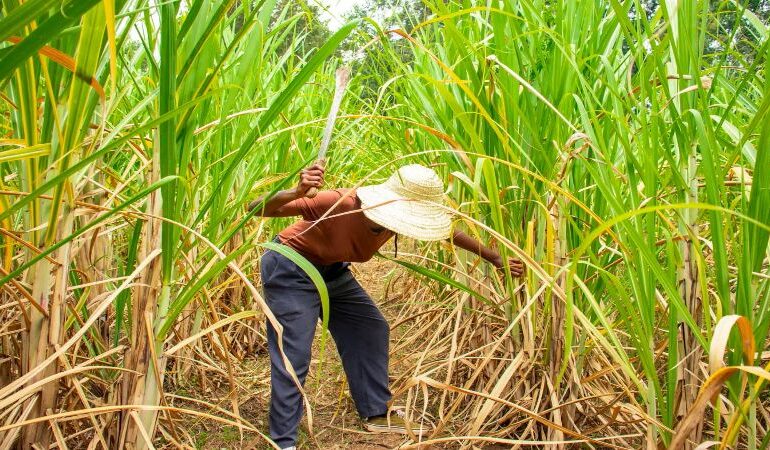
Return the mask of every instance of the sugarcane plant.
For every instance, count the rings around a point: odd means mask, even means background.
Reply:
[[[490,4],[426,2],[435,15],[410,30],[379,30],[386,56],[371,56],[375,61],[397,58],[395,46],[407,40],[414,60],[402,62],[386,85],[393,100],[387,115],[406,118],[404,125],[382,124],[383,134],[414,136],[412,140],[395,140],[405,153],[427,162],[442,161],[465,225],[496,242],[507,252],[530,262],[530,276],[523,286],[508,283],[492,288],[505,320],[497,332],[511,328],[516,346],[531,343],[534,367],[523,371],[520,360],[502,351],[507,362],[494,371],[516,366],[523,378],[511,377],[514,386],[534,384],[546,376],[546,385],[533,391],[542,412],[542,431],[528,429],[526,435],[546,441],[559,440],[587,425],[575,421],[580,397],[602,396],[609,423],[646,417],[645,426],[617,426],[638,432],[637,440],[617,436],[616,444],[652,448],[671,442],[674,429],[692,408],[707,370],[703,361],[711,346],[716,321],[734,313],[749,319],[757,343],[766,342],[768,219],[766,141],[767,100],[768,27],[744,2],[662,2],[653,9],[644,2],[521,1]],[[724,409],[717,407],[710,428],[702,414],[686,439],[701,443],[706,427],[716,441],[729,421],[727,443],[731,445],[738,434]],[[768,426],[753,409],[745,421],[748,449],[767,444],[761,440]],[[630,409],[613,407],[618,400],[606,386],[619,384],[628,388]],[[741,383],[733,380],[721,402],[736,407],[742,400]],[[741,344],[734,338],[729,364],[740,363]],[[462,386],[487,392],[484,378]],[[379,92],[373,108],[383,108],[387,95]],[[614,369],[605,372],[597,362],[596,353]],[[499,394],[514,403],[519,389]],[[451,360],[441,364],[449,375],[457,369]],[[474,426],[464,434],[477,436],[485,428]],[[603,387],[577,380],[603,380]],[[413,122],[436,131],[424,134]],[[499,415],[507,417],[501,399]]]
[[[19,447],[63,445],[61,428],[51,417],[65,405],[59,395],[64,385],[75,387],[77,408],[94,429],[94,443],[105,448],[151,448],[160,412],[169,419],[167,439],[182,440],[172,422],[179,410],[168,403],[163,392],[170,342],[198,335],[204,324],[218,324],[211,332],[237,320],[255,318],[260,310],[273,319],[253,284],[238,265],[254,247],[254,231],[247,231],[242,206],[253,192],[268,171],[297,171],[305,156],[276,158],[264,151],[272,136],[283,136],[275,121],[323,65],[356,24],[345,25],[320,47],[298,54],[292,50],[302,41],[302,31],[292,33],[299,17],[287,15],[288,7],[275,2],[196,1],[183,3],[143,1],[31,1],[22,3],[12,0],[3,3],[2,40],[10,44],[2,50],[4,131],[2,158],[3,287],[6,297],[21,299],[8,323],[20,326],[18,362],[4,372],[0,401],[3,405],[3,449],[18,439]],[[240,305],[245,311],[232,317],[221,317],[216,299],[200,296],[206,285],[228,275],[236,278],[249,301]],[[103,386],[101,410],[74,374],[96,370]],[[228,338],[219,331],[216,347],[233,384],[235,375]],[[232,398],[233,414],[224,421],[252,431],[256,428],[239,418],[237,397]],[[81,347],[92,363],[80,364],[77,356]],[[290,107],[302,112],[303,103],[297,100]]]

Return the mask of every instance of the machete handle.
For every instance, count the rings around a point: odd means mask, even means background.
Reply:
[[[316,197],[318,193],[318,189],[316,187],[312,187],[306,191],[305,196],[307,198],[312,198]],[[326,159],[320,159],[316,160],[315,164],[320,166],[321,168],[325,168],[326,164]]]

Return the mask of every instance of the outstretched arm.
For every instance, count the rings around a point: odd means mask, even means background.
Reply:
[[[280,191],[268,199],[263,196],[252,202],[248,206],[249,211],[259,208],[255,215],[266,217],[286,217],[300,215],[299,208],[289,204],[294,200],[305,197],[307,191],[311,188],[321,188],[323,184],[324,169],[317,164],[301,171],[299,184],[294,188]]]
[[[504,262],[500,254],[496,251],[486,247],[480,242],[463,232],[456,230],[450,238],[451,242],[461,248],[477,255],[481,257],[499,269],[504,268]],[[523,275],[524,271],[524,266],[522,261],[514,258],[509,258],[509,264],[512,276],[519,277]]]

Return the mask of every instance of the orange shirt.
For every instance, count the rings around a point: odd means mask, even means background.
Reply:
[[[303,218],[279,233],[278,237],[281,242],[297,251],[314,264],[325,265],[340,262],[365,262],[372,258],[375,252],[395,234],[387,229],[377,233],[369,227],[361,210],[360,203],[353,190],[343,189],[339,190],[320,191],[313,199],[303,198],[292,201],[287,205],[298,207]],[[318,219],[327,214],[323,220]],[[333,206],[333,210],[326,214]]]

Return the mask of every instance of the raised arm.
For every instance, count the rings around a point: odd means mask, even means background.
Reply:
[[[504,268],[504,262],[500,254],[496,251],[486,247],[480,242],[465,233],[461,231],[455,231],[449,240],[457,246],[481,257],[499,269]],[[521,260],[510,258],[509,263],[511,275],[515,277],[521,277],[524,273],[524,266]]]
[[[255,215],[266,217],[287,217],[300,215],[300,211],[298,206],[290,202],[304,197],[309,189],[314,187],[320,189],[323,185],[324,170],[321,166],[316,164],[300,172],[300,180],[295,188],[280,191],[268,199],[263,196],[252,202],[248,206],[249,211],[259,208]]]

